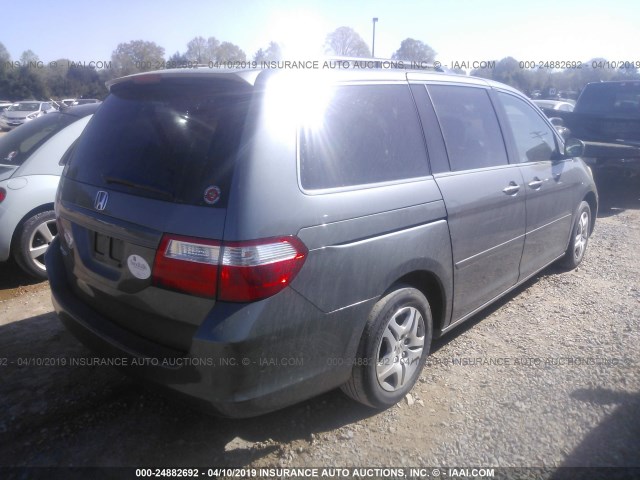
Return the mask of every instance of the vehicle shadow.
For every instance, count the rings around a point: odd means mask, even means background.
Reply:
[[[43,281],[34,278],[27,274],[11,259],[6,262],[0,263],[0,291],[15,289],[20,287],[42,283]]]
[[[596,181],[599,197],[598,219],[618,214],[630,209],[636,210],[640,209],[640,176],[632,177],[625,176],[617,172],[604,172],[596,177]]]
[[[61,326],[54,312],[3,325],[0,329],[0,357],[3,380],[0,385],[4,414],[0,419],[0,466],[229,466],[242,466],[273,453],[277,461],[302,454],[313,441],[313,435],[335,430],[374,415],[379,412],[353,402],[337,390],[285,409],[253,419],[226,419],[204,414],[166,396],[146,388],[111,367],[69,365],[71,358],[96,358]],[[294,446],[285,451],[275,442],[287,442]]]
[[[587,403],[599,405],[616,405],[615,410],[585,437],[581,443],[567,456],[561,467],[633,467],[637,469],[640,465],[640,414],[640,392],[635,393],[597,388],[593,389],[579,389],[570,394],[572,398]],[[608,478],[623,478],[621,477],[611,477],[612,473],[624,474],[624,472],[609,472]],[[557,478],[563,478],[563,473],[560,469]],[[632,474],[625,478],[632,478]]]
[[[446,344],[451,342],[468,331],[472,329],[479,323],[512,301],[529,288],[534,285],[543,277],[564,272],[563,268],[553,265],[551,265],[535,275],[513,290],[480,311],[462,323],[440,337],[433,340],[431,348],[431,353],[435,353]]]

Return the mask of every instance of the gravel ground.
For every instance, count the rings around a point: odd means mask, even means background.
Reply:
[[[107,367],[17,366],[19,357],[90,357],[90,353],[63,329],[51,311],[46,284],[19,286],[22,281],[13,282],[14,270],[0,266],[0,289],[10,293],[0,297],[0,356],[9,360],[0,370],[3,413],[0,419],[0,466],[229,466],[242,467],[383,466],[491,467],[640,466],[640,250],[640,179],[610,179],[600,184],[601,211],[583,266],[571,273],[549,268],[498,303],[435,343],[433,352],[418,384],[402,403],[381,413],[354,403],[337,391],[256,419],[232,420],[207,417],[146,389]]]

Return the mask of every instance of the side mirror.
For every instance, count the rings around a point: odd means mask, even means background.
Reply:
[[[580,140],[575,138],[571,138],[565,141],[564,148],[564,156],[568,158],[580,157],[580,156],[584,155],[585,148],[585,144]]]

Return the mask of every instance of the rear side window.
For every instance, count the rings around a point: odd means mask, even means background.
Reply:
[[[508,163],[506,150],[496,115],[489,97],[488,93],[485,89],[459,86],[431,85],[428,88],[442,131],[449,158],[451,169],[457,171],[504,165]]]
[[[303,124],[300,128],[300,170],[302,187],[306,189],[322,189],[353,186],[420,177],[429,174],[424,141],[414,104],[407,85],[336,86],[331,92],[328,103],[325,107],[322,121],[312,126]]]
[[[216,207],[226,205],[235,158],[239,150],[252,88],[240,82],[205,79],[165,79],[153,84],[135,84],[131,82],[114,85],[111,95],[105,100],[81,138],[70,160],[67,176],[81,182],[143,196],[179,203],[206,205],[212,202],[207,193],[217,186],[220,201],[215,203]]]

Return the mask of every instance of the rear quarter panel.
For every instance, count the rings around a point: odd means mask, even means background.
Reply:
[[[305,264],[291,286],[324,312],[330,312],[380,296],[396,281],[404,275],[417,270],[428,270],[439,276],[449,299],[451,288],[451,246],[444,205],[439,189],[431,176],[409,180],[361,186],[338,190],[303,191],[299,183],[297,168],[296,124],[292,122],[275,125],[267,112],[256,107],[248,115],[255,120],[253,133],[243,142],[246,146],[237,163],[231,190],[225,227],[225,241],[246,240],[287,235],[298,235],[310,251]]]

